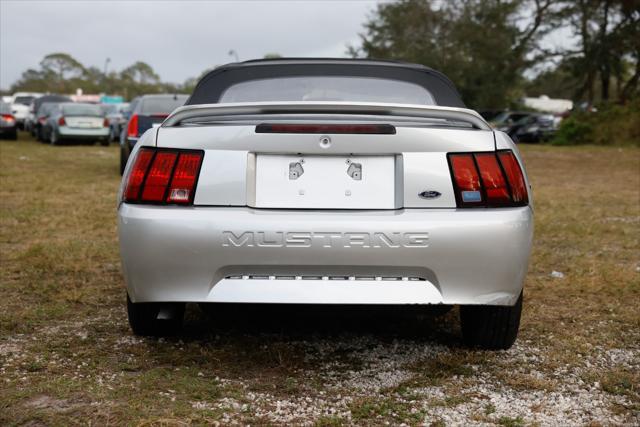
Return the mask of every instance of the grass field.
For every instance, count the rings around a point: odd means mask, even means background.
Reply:
[[[128,424],[132,425],[243,424],[417,424],[578,425],[640,424],[640,150],[636,148],[523,146],[523,153],[534,188],[536,225],[535,245],[525,289],[525,307],[517,346],[506,352],[469,351],[461,347],[455,310],[439,316],[388,312],[285,312],[251,309],[230,311],[207,318],[195,307],[189,307],[184,336],[168,339],[140,339],[131,335],[126,317],[117,243],[115,194],[119,184],[117,147],[45,146],[23,137],[17,142],[0,140],[0,425]]]

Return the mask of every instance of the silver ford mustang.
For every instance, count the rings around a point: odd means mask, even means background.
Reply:
[[[243,62],[219,67],[203,77],[185,105],[175,110],[162,124],[142,134],[127,164],[118,199],[118,226],[130,324],[135,334],[156,335],[174,331],[182,324],[185,303],[348,304],[387,305],[460,305],[462,335],[467,345],[495,349],[509,348],[516,339],[522,307],[522,290],[532,243],[533,215],[530,187],[519,152],[507,134],[492,129],[475,111],[466,109],[452,83],[443,74],[420,65],[383,61],[340,59],[278,59]]]

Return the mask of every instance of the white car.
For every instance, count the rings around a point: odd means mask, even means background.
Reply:
[[[41,93],[31,92],[17,92],[12,95],[11,100],[11,107],[12,113],[16,120],[17,124],[19,128],[24,129],[25,120],[29,114],[30,110],[30,105],[34,100],[42,95]]]
[[[444,75],[423,66],[396,62],[342,59],[278,59],[243,62],[217,68],[203,77],[185,105],[175,110],[160,126],[149,129],[139,139],[126,166],[118,201],[118,228],[130,323],[135,334],[156,335],[175,331],[181,325],[185,303],[342,304],[393,305],[400,309],[410,305],[460,305],[462,335],[468,345],[494,349],[509,348],[516,339],[522,307],[522,293],[533,236],[533,213],[530,188],[518,149],[505,133],[493,130],[478,113],[465,107],[452,83]]]

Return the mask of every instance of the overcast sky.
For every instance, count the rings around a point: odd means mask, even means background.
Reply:
[[[28,68],[37,68],[40,61],[47,53],[67,52],[86,66],[104,68],[106,58],[110,58],[108,70],[119,70],[139,60],[149,63],[164,81],[180,83],[190,77],[197,77],[203,70],[235,60],[228,52],[235,49],[240,60],[260,58],[269,53],[278,53],[284,56],[346,56],[346,45],[358,43],[358,35],[369,13],[374,10],[377,2],[368,0],[314,1],[113,1],[0,0],[0,88],[8,88]]]

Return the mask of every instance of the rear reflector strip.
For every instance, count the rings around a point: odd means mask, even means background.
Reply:
[[[125,179],[124,201],[128,203],[169,204],[189,205],[193,203],[198,177],[203,157],[203,151],[189,150],[157,149],[145,147],[140,149],[137,154],[132,167]]]
[[[264,123],[256,126],[255,133],[294,133],[323,134],[395,134],[396,130],[394,126],[387,124],[274,124]]]
[[[528,204],[528,196],[523,174],[516,158],[511,150],[502,150],[497,152],[469,153],[452,153],[448,154],[449,163],[458,207],[501,207],[524,206]]]

